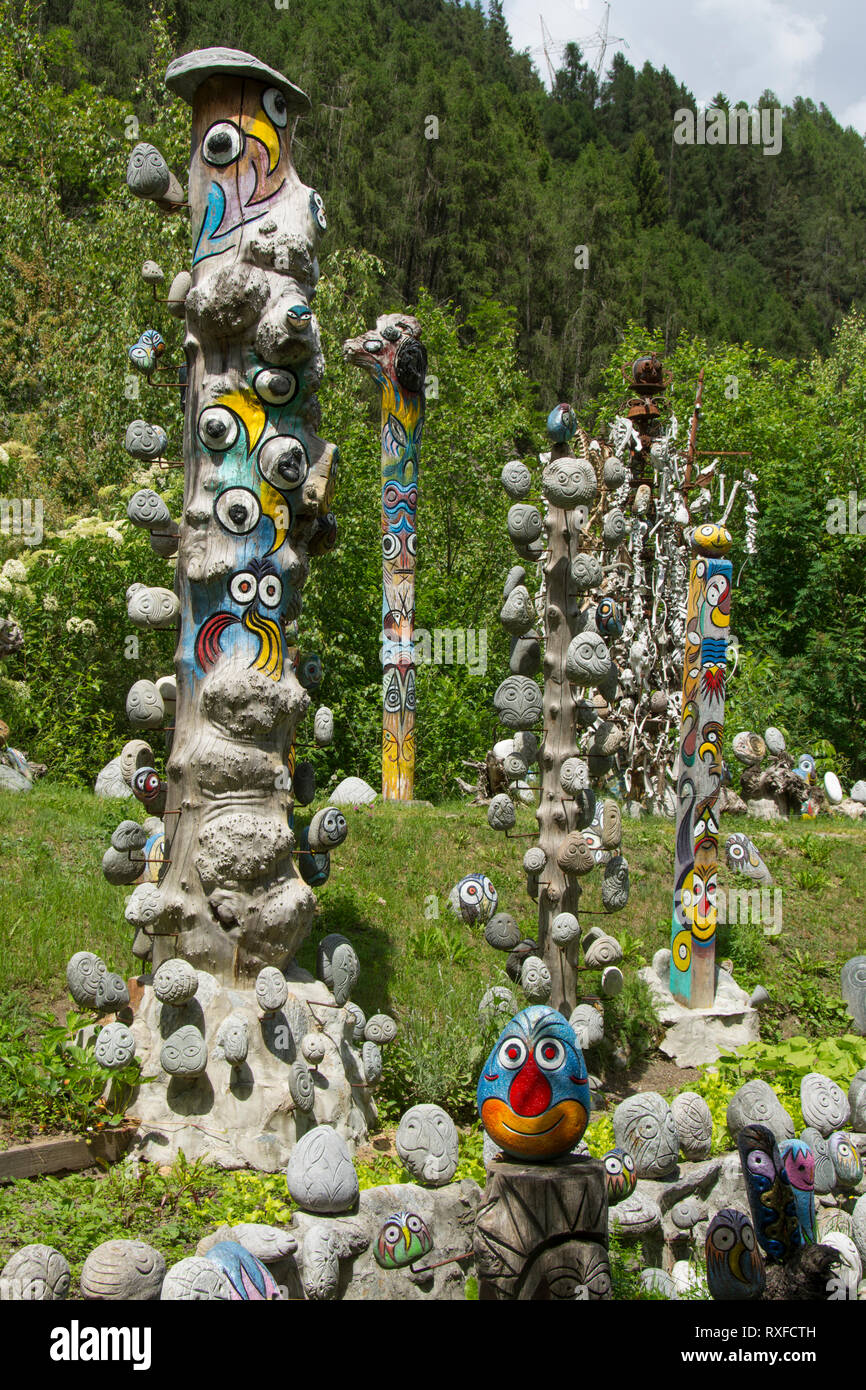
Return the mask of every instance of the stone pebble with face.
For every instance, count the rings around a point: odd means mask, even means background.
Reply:
[[[802,1245],[802,1235],[790,1180],[773,1133],[765,1124],[748,1124],[738,1133],[737,1142],[743,1175],[748,1194],[753,1224],[758,1242],[768,1259],[781,1263],[791,1257]]]
[[[613,1127],[617,1145],[632,1153],[638,1177],[663,1178],[676,1169],[679,1152],[679,1138],[671,1108],[660,1094],[649,1091],[629,1097],[617,1106],[613,1115]]]
[[[159,587],[150,587],[136,583],[129,587],[126,594],[128,619],[135,625],[146,629],[159,630],[166,630],[176,626],[179,618],[180,610],[180,602],[176,594],[167,588]]]
[[[45,1244],[31,1244],[21,1248],[14,1253],[0,1273],[0,1288],[11,1285],[11,1281],[16,1281],[21,1289],[20,1297],[22,1301],[61,1301],[67,1298],[71,1277],[70,1266],[61,1252]]]
[[[348,835],[348,827],[346,819],[342,812],[336,807],[325,807],[314,815],[308,829],[308,841],[310,849],[317,853],[329,852],[343,843]]]
[[[249,1028],[245,1018],[238,1016],[230,1016],[221,1023],[216,1038],[215,1055],[220,1055],[232,1067],[239,1067],[245,1062],[249,1048]]]
[[[564,509],[570,509],[578,505],[585,505],[591,502],[597,494],[597,481],[595,471],[588,461],[565,457],[553,461],[544,467],[542,478],[542,491],[552,506]]]
[[[132,1061],[135,1055],[136,1046],[134,1036],[130,1029],[120,1022],[114,1022],[106,1025],[101,1029],[94,1046],[94,1056],[99,1065],[111,1070],[121,1069]]]
[[[137,419],[130,423],[126,431],[124,443],[126,450],[132,457],[144,461],[153,461],[163,456],[167,446],[167,434],[160,426],[150,424],[142,419]]]
[[[735,1092],[728,1104],[726,1118],[729,1131],[735,1137],[746,1124],[753,1123],[763,1124],[769,1127],[778,1140],[794,1137],[794,1124],[792,1118],[784,1108],[769,1084],[761,1079],[756,1079],[746,1083]]]
[[[82,1008],[96,1008],[97,992],[100,978],[106,973],[105,963],[92,952],[82,951],[75,953],[67,964],[66,973],[67,985],[74,1001]]]
[[[509,510],[507,520],[507,527],[509,536],[513,542],[522,545],[527,545],[538,540],[542,536],[543,526],[541,516],[537,508],[531,504],[519,502],[513,505]]]
[[[413,1264],[433,1249],[433,1239],[426,1224],[416,1212],[400,1211],[389,1216],[381,1227],[374,1251],[376,1262],[384,1269],[399,1269]]]
[[[387,1045],[395,1040],[397,1033],[397,1024],[390,1016],[380,1013],[370,1017],[365,1026],[364,1036],[367,1040],[380,1045]]]
[[[812,1151],[814,1162],[814,1192],[819,1195],[827,1195],[834,1190],[836,1183],[836,1173],[828,1142],[816,1128],[807,1127],[802,1130],[800,1138]]]
[[[314,719],[314,740],[318,746],[328,746],[333,742],[334,734],[334,718],[332,710],[325,706],[320,706],[316,711]]]
[[[612,1206],[629,1197],[635,1188],[637,1178],[634,1160],[631,1154],[624,1149],[614,1148],[603,1155],[602,1161],[605,1168],[605,1176],[608,1192],[608,1205]]]
[[[489,878],[482,874],[470,874],[461,879],[449,894],[449,903],[455,913],[471,924],[477,922],[486,923],[496,911],[498,903],[498,894]]]
[[[745,1214],[733,1208],[724,1208],[713,1217],[707,1230],[705,1246],[707,1281],[712,1297],[717,1300],[754,1300],[760,1298],[765,1288],[766,1280],[763,1258],[756,1240],[754,1226]]]
[[[205,1040],[199,1029],[191,1025],[184,1025],[169,1036],[164,1042],[160,1056],[160,1065],[169,1075],[180,1077],[184,1079],[197,1077],[205,1071],[207,1066],[207,1049]]]
[[[504,832],[512,828],[516,822],[516,812],[514,804],[507,793],[500,793],[492,798],[488,808],[488,824],[491,829]]]
[[[617,855],[610,859],[605,867],[602,885],[602,904],[606,911],[620,911],[628,904],[630,886],[628,862],[621,856]]]
[[[79,1282],[81,1293],[86,1300],[121,1300],[148,1301],[158,1299],[166,1271],[165,1261],[161,1253],[144,1241],[117,1239],[104,1242],[89,1253],[83,1265]]]
[[[587,1069],[575,1032],[558,1011],[543,1005],[533,1005],[516,1015],[501,1033],[484,1066],[477,1088],[478,1111],[485,1131],[499,1148],[514,1158],[532,1161],[546,1162],[570,1151],[582,1138],[591,1109]]]
[[[832,1132],[844,1126],[850,1120],[850,1107],[846,1096],[839,1086],[829,1078],[819,1073],[808,1073],[802,1079],[800,1089],[801,1110],[807,1126],[816,1128],[825,1138],[829,1138]]]
[[[275,967],[264,967],[257,976],[255,987],[256,1000],[262,1011],[266,1014],[277,1013],[285,1005],[288,995],[288,986],[285,978],[281,971]]]
[[[193,1256],[180,1261],[168,1270],[160,1295],[161,1301],[231,1301],[234,1294],[230,1280],[221,1266],[203,1256]]]
[[[396,1135],[395,1143],[399,1156],[413,1177],[432,1186],[441,1186],[451,1181],[457,1168],[458,1158],[458,1134],[453,1121],[444,1109],[434,1104],[421,1104],[412,1107],[402,1116]]]
[[[147,680],[140,680],[130,688],[126,701],[127,716],[133,725],[146,728],[162,728],[165,716],[164,704],[155,684]]]
[[[521,500],[527,497],[531,489],[532,479],[529,469],[519,460],[512,460],[505,464],[501,473],[502,484],[507,494],[515,500]]]
[[[866,1034],[866,956],[860,955],[850,959],[843,965],[841,973],[841,992],[858,1032]]]
[[[575,557],[571,565],[571,576],[578,593],[586,593],[596,588],[601,584],[603,573],[600,559],[590,552],[583,552]]]
[[[487,922],[484,933],[486,942],[496,950],[511,951],[520,939],[520,929],[514,918],[509,913],[496,913]]]
[[[862,1180],[863,1174],[863,1165],[857,1148],[851,1135],[843,1131],[836,1131],[829,1137],[828,1146],[835,1173],[835,1188],[845,1193],[854,1191]]]
[[[584,632],[573,638],[569,644],[566,654],[566,673],[570,682],[577,685],[596,685],[611,673],[611,658],[605,641],[598,633]]]
[[[534,680],[529,677],[511,675],[498,686],[494,696],[494,706],[501,722],[506,727],[517,730],[530,730],[541,718],[543,710],[543,698],[541,689]]]
[[[540,957],[531,955],[523,961],[520,980],[522,989],[528,1000],[533,1003],[545,1003],[550,997],[552,982],[550,972],[546,964]]]
[[[157,999],[162,1003],[179,1007],[189,1002],[196,994],[198,987],[198,975],[194,967],[187,961],[181,958],[172,958],[165,961],[158,967],[153,976],[153,989]]]
[[[740,831],[728,836],[725,843],[725,857],[729,868],[765,886],[772,886],[773,879],[762,857],[750,837]]]

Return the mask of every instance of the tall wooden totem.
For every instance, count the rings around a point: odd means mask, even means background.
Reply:
[[[157,494],[145,490],[130,503],[130,518],[149,529],[162,554],[177,550],[176,584],[179,613],[173,741],[167,767],[165,868],[158,882],[138,885],[127,906],[127,918],[153,939],[153,964],[177,954],[226,981],[252,978],[265,966],[284,966],[310,929],[315,899],[293,860],[291,750],[296,728],[310,701],[293,668],[286,630],[297,620],[310,559],[335,543],[335,521],[329,510],[337,472],[337,449],[317,435],[321,415],[316,395],[324,365],[312,302],[318,277],[317,247],[326,224],[321,197],[301,181],[292,163],[294,118],[310,106],[307,97],[286,78],[248,54],[217,48],[190,53],[169,65],[165,82],[193,108],[189,196],[193,268],[168,303],[184,295],[186,376],[183,516],[175,525]],[[150,146],[139,146],[141,168],[162,159]],[[132,722],[148,724],[133,700]]]
[[[724,526],[707,523],[694,529],[686,622],[678,783],[670,978],[671,993],[690,1008],[711,1008],[715,995],[715,936],[717,917],[716,893],[718,865],[718,803],[721,791],[727,643],[730,624],[732,567],[726,555],[733,541]]]
[[[382,526],[383,589],[381,649],[383,677],[382,791],[384,800],[407,801],[414,797],[416,677],[413,641],[415,604],[416,518],[420,449],[425,409],[426,350],[420,340],[421,326],[412,316],[393,314],[378,317],[375,330],[345,342],[342,349],[348,361],[371,375],[381,394]]]

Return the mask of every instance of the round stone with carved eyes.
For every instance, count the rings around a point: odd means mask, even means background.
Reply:
[[[506,727],[519,730],[529,730],[538,722],[542,715],[543,707],[543,698],[541,689],[534,680],[528,677],[511,675],[498,686],[494,696],[494,705],[501,723]]]
[[[221,1054],[224,1060],[232,1067],[239,1067],[245,1062],[249,1048],[249,1027],[246,1019],[240,1016],[230,1016],[221,1023],[217,1033],[215,1055]]]
[[[516,585],[507,596],[500,612],[500,620],[504,628],[514,637],[519,637],[532,626],[536,616],[532,600],[528,590],[522,585]]]
[[[262,969],[256,978],[255,991],[257,1003],[264,1013],[275,1013],[282,1009],[286,1002],[288,995],[288,986],[284,975],[278,968],[270,966]]]
[[[604,1154],[602,1160],[604,1164],[609,1206],[615,1205],[629,1196],[635,1189],[637,1178],[633,1156],[626,1149],[614,1148]]]
[[[395,1040],[397,1033],[397,1024],[390,1016],[380,1013],[372,1016],[367,1020],[364,1031],[364,1038],[379,1045],[385,1045]]]
[[[531,876],[536,876],[543,872],[547,862],[547,857],[544,850],[539,846],[534,846],[525,852],[523,860],[523,866],[525,873]]]
[[[603,467],[603,478],[606,487],[613,491],[617,490],[626,480],[628,476],[628,471],[626,466],[618,457],[612,456],[605,460]]]
[[[141,680],[134,683],[127,694],[126,705],[127,716],[133,725],[148,728],[162,728],[165,715],[164,704],[155,684],[147,680]]]
[[[855,1191],[863,1177],[863,1165],[858,1151],[850,1134],[842,1131],[837,1131],[830,1135],[828,1142],[830,1155],[834,1166],[837,1189],[846,1192]]]
[[[223,1268],[207,1258],[192,1256],[180,1261],[168,1270],[160,1295],[161,1301],[234,1301],[236,1297],[232,1284]]]
[[[555,944],[562,949],[573,941],[579,940],[581,935],[581,929],[577,918],[574,914],[567,912],[556,914],[551,923],[551,935]]]
[[[566,673],[570,682],[579,685],[597,684],[611,673],[611,659],[608,649],[603,637],[598,633],[586,631],[571,639],[566,652]]]
[[[120,1022],[112,1022],[102,1027],[94,1045],[94,1056],[97,1062],[106,1069],[112,1070],[124,1068],[134,1058],[136,1049],[135,1038],[130,1029]]]
[[[584,552],[577,555],[571,563],[571,576],[578,593],[586,593],[596,588],[601,584],[603,573],[600,559],[595,555],[589,552]]]
[[[628,529],[628,523],[624,513],[620,508],[616,507],[608,511],[604,518],[602,527],[605,543],[617,543],[623,539]]]
[[[742,763],[746,765],[755,765],[761,762],[766,754],[766,745],[761,737],[755,733],[747,731],[741,731],[736,734],[732,741],[732,746],[735,757]]]
[[[528,770],[527,763],[516,753],[512,753],[505,756],[503,760],[503,768],[506,776],[509,782],[517,782],[521,781],[526,777]]]
[[[326,1051],[326,1044],[322,1033],[308,1033],[301,1039],[300,1050],[306,1062],[313,1067],[317,1067],[324,1059]]]
[[[418,1104],[406,1111],[400,1121],[395,1140],[396,1149],[405,1166],[416,1180],[435,1186],[441,1186],[451,1181],[458,1164],[458,1134],[453,1121],[444,1109],[435,1104]]]
[[[507,494],[514,499],[519,500],[524,499],[530,492],[532,481],[529,469],[519,460],[512,460],[505,464],[501,473],[502,484]]]
[[[627,905],[630,887],[628,862],[621,855],[616,855],[608,861],[605,867],[602,885],[602,903],[605,911],[620,911]]]
[[[505,832],[516,824],[516,810],[510,796],[506,793],[500,793],[492,798],[488,808],[488,824],[492,829]]]
[[[589,787],[589,772],[587,764],[584,759],[572,756],[565,759],[561,765],[559,778],[563,791],[569,796],[573,796],[578,792],[584,790]]]
[[[763,1257],[757,1243],[754,1227],[747,1216],[736,1208],[724,1208],[715,1215],[708,1226],[705,1247],[707,1282],[713,1298],[717,1300],[754,1300],[760,1298],[765,1288],[766,1280]]]
[[[159,965],[153,976],[153,988],[156,998],[162,1003],[178,1007],[190,1001],[196,994],[198,987],[198,976],[194,967],[187,961],[181,958],[171,958]]]
[[[614,1133],[618,1146],[632,1152],[638,1177],[663,1178],[676,1169],[679,1153],[679,1138],[671,1108],[661,1095],[655,1092],[647,1091],[631,1096],[619,1104],[614,1111],[613,1120]]]
[[[487,1059],[478,1083],[477,1100],[480,1118],[487,1134],[504,1152],[516,1158],[533,1161],[548,1161],[570,1151],[581,1139],[588,1121],[590,1102],[587,1068],[574,1031],[558,1011],[537,1003],[517,1014],[505,1027]]]
[[[527,998],[534,1003],[545,1003],[550,997],[552,982],[550,972],[546,964],[540,957],[531,955],[523,961],[520,979],[521,986]]]
[[[346,818],[337,807],[325,807],[314,815],[308,830],[308,841],[310,849],[317,853],[329,851],[343,843],[347,836],[348,828]]]
[[[131,422],[126,431],[124,444],[127,451],[134,458],[145,461],[150,461],[160,458],[164,453],[167,446],[167,435],[160,426],[150,424],[140,418]]]
[[[73,999],[81,1008],[96,1008],[99,980],[106,972],[105,963],[92,952],[82,951],[74,954],[67,964],[66,973],[67,984]]]
[[[595,471],[591,464],[584,460],[566,457],[551,461],[544,469],[542,476],[542,491],[552,506],[565,509],[590,503],[597,494],[597,481]]]
[[[107,971],[100,976],[97,984],[96,999],[95,1005],[98,1011],[105,1013],[114,1012],[129,1003],[130,999],[129,991],[126,982],[121,975]]]
[[[160,1063],[163,1069],[171,1075],[186,1078],[193,1078],[203,1073],[207,1066],[207,1049],[205,1040],[199,1029],[192,1025],[183,1025],[169,1036],[164,1042],[160,1056]]]
[[[372,1041],[366,1040],[362,1045],[361,1052],[363,1068],[367,1084],[371,1086],[377,1084],[381,1077],[383,1068],[382,1054],[378,1045]]]
[[[802,1079],[800,1087],[801,1108],[806,1125],[817,1129],[826,1139],[835,1130],[845,1125],[850,1117],[850,1107],[846,1096],[839,1086],[829,1078],[819,1073],[813,1072],[805,1075]]]
[[[535,506],[525,503],[515,503],[509,510],[507,520],[507,527],[509,536],[515,543],[526,544],[534,542],[542,535],[543,525],[540,513]]]
[[[449,904],[452,910],[467,922],[487,922],[495,912],[498,904],[498,894],[489,878],[482,874],[471,874],[460,880],[449,896]]]

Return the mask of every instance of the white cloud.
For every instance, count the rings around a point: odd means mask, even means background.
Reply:
[[[862,136],[866,131],[866,97],[852,103],[839,113],[838,120],[843,127],[851,126]]]

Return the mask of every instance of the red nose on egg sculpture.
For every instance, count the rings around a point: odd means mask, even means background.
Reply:
[[[581,1140],[591,1108],[586,1064],[573,1029],[558,1011],[543,1005],[533,1005],[515,1016],[503,1031],[488,1058],[478,1083],[477,1100],[480,1117],[489,1136],[508,1155],[526,1160],[548,1161],[568,1152]]]

